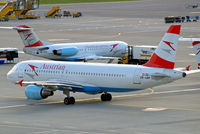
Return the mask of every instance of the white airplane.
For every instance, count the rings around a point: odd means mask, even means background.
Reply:
[[[39,39],[31,27],[24,25],[19,25],[21,26],[13,27],[0,27],[2,29],[12,29],[17,30],[25,46],[23,50],[24,50],[25,53],[54,60],[67,61],[80,61],[95,60],[102,59],[107,60],[111,63],[113,59],[117,57],[121,57],[126,53],[128,45],[127,43],[120,41],[112,41],[92,42],[72,43],[52,44],[54,43],[40,41]]]
[[[195,41],[191,44],[193,44],[193,49],[194,53],[196,56],[197,63],[198,65],[198,69],[200,69],[200,39],[199,41]]]
[[[34,60],[24,61],[17,64],[9,71],[7,75],[7,79],[15,83],[19,83],[21,85],[27,85],[25,92],[28,99],[37,99],[35,100],[44,99],[53,95],[54,91],[58,90],[62,91],[67,96],[64,100],[64,104],[75,104],[75,98],[70,96],[70,92],[83,92],[89,94],[95,94],[102,93],[101,98],[102,101],[111,101],[112,97],[109,92],[125,92],[141,90],[164,84],[169,83],[182,78],[186,77],[186,74],[200,72],[200,70],[182,71],[174,69],[175,60],[178,41],[181,25],[172,25],[162,39],[150,60],[146,64],[142,65],[119,65],[89,63],[76,63],[56,61],[40,61]]]
[[[200,38],[179,38],[179,41],[192,41],[193,48],[194,54],[194,56],[196,56],[197,63],[198,65],[198,69],[200,69]]]

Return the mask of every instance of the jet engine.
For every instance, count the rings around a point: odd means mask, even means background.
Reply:
[[[73,47],[69,48],[64,48],[53,50],[54,55],[63,56],[73,56],[77,54],[78,53],[78,49],[76,47]]]
[[[26,95],[28,99],[38,100],[42,99],[46,99],[48,96],[52,96],[53,95],[53,91],[47,90],[49,89],[44,89],[44,88],[33,85],[28,85],[25,90],[25,95]]]

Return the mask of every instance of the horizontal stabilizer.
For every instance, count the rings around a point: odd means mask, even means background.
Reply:
[[[200,69],[195,70],[185,71],[184,72],[188,75],[189,74],[200,73]]]
[[[191,42],[196,41],[200,41],[200,38],[185,38],[181,37],[180,39],[179,37],[179,41],[193,41]]]
[[[17,30],[24,31],[28,30],[32,30],[32,28],[28,28],[18,27],[0,27],[0,29],[6,29]]]

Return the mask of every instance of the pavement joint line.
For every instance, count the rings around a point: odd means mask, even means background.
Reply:
[[[56,128],[48,127],[34,126],[27,126],[27,124],[19,124],[21,125],[14,124],[10,125],[12,124],[0,124],[0,126],[5,127],[20,128],[29,129],[40,130],[44,130],[41,132],[45,133],[43,132],[56,132],[69,131],[81,133],[89,133],[89,132],[81,130],[77,130],[66,128],[67,129],[63,128]],[[30,134],[35,134],[35,132],[34,132]]]
[[[116,18],[118,19],[113,19],[101,20],[91,21],[93,20],[90,21],[78,23],[81,24],[85,24],[97,22],[108,22],[113,21],[111,22],[116,21],[124,21],[126,19],[120,18]]]
[[[140,105],[134,105],[120,104],[112,104],[110,105],[117,106],[127,107],[136,108],[143,108],[142,111],[144,111],[144,109],[152,108],[153,109],[163,109],[165,110],[161,110],[159,111],[170,110],[178,110],[193,111],[197,111],[199,110],[190,109],[180,108],[166,107],[155,107],[143,105],[138,106]]]
[[[152,91],[149,93],[133,94],[129,95],[113,96],[115,98],[123,98],[127,97],[140,96],[154,95],[155,93],[155,95],[160,94],[175,93],[184,92],[199,91],[200,91],[200,89],[198,88],[194,89],[190,89],[178,90],[168,91],[154,92],[154,90],[152,89],[148,89]],[[45,105],[50,104],[54,104],[63,103],[63,101],[57,101],[55,102],[45,102],[34,104],[32,105],[31,103],[30,105],[28,104],[17,105],[5,106],[0,107],[0,110],[3,109],[15,108],[29,106]],[[75,101],[78,102],[84,102],[88,101],[89,102],[93,101],[97,101],[101,100],[97,97],[95,98],[82,99]]]

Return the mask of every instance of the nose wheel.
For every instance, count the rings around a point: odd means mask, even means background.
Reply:
[[[101,100],[104,101],[111,101],[112,99],[112,95],[109,93],[105,93],[101,95]]]

